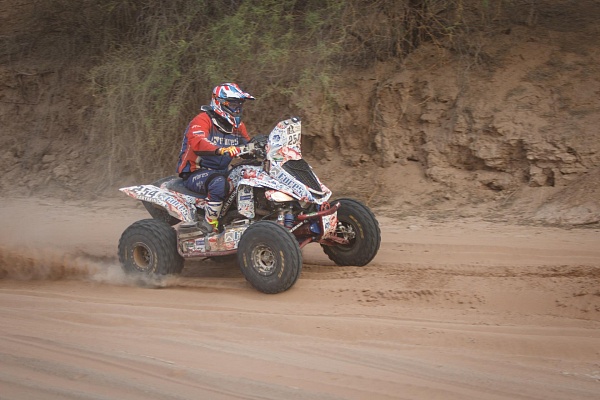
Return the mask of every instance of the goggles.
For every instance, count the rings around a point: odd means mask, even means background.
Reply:
[[[244,101],[243,99],[226,99],[222,101],[221,100],[221,105],[225,107],[233,114],[238,114],[242,112],[242,108]]]

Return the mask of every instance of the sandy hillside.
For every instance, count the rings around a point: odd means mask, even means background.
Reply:
[[[406,215],[455,212],[467,216],[497,214],[518,220],[568,226],[598,224],[600,220],[600,101],[600,0],[550,0],[494,2],[464,1],[467,35],[457,37],[442,34],[434,40],[426,41],[403,59],[392,58],[362,65],[345,64],[331,94],[300,92],[285,99],[269,98],[268,88],[247,88],[266,103],[250,105],[244,115],[251,134],[270,132],[285,107],[303,120],[303,153],[337,195],[352,195],[379,207],[388,207]],[[102,117],[109,100],[93,95],[90,72],[100,63],[112,60],[101,54],[65,58],[71,37],[41,16],[35,1],[9,0],[0,4],[0,170],[0,189],[4,194],[79,198],[83,193],[91,199],[113,194],[117,187],[152,181],[173,172],[185,126],[193,116],[182,110],[181,122],[164,131],[164,145],[173,155],[158,163],[156,152],[150,152],[156,168],[147,172],[131,159],[139,145],[131,143],[131,133],[138,133],[138,125],[121,126],[111,135],[111,118]],[[124,120],[141,122],[146,117],[123,106]],[[267,123],[256,124],[258,116],[274,115]],[[112,155],[120,146],[125,148],[122,156]],[[185,104],[196,111],[200,104]],[[49,2],[50,7],[69,2]],[[376,22],[377,14],[367,17]]]
[[[142,208],[127,200],[89,203],[3,198],[1,212],[0,249],[0,383],[2,399],[500,399],[597,399],[600,392],[600,231],[596,229],[560,229],[548,227],[511,225],[472,218],[434,221],[422,218],[393,219],[380,217],[383,234],[382,250],[372,263],[364,268],[334,267],[314,244],[305,247],[303,275],[292,289],[279,295],[264,295],[250,288],[235,265],[220,266],[210,261],[187,262],[182,276],[159,282],[132,282],[124,277],[115,261],[115,246],[124,227],[146,215]]]

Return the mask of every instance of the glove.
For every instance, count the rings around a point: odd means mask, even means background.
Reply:
[[[232,158],[236,156],[240,153],[241,149],[235,146],[231,146],[229,147],[223,147],[218,149],[217,152],[218,155],[222,155],[227,154]]]

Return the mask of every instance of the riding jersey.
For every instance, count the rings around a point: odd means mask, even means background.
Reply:
[[[177,167],[177,171],[180,177],[187,177],[190,173],[199,169],[226,170],[233,159],[228,154],[218,155],[216,152],[219,148],[233,146],[240,146],[248,143],[249,139],[246,128],[243,122],[229,134],[225,133],[218,129],[212,119],[217,117],[211,116],[209,111],[203,111],[192,120],[185,131]]]

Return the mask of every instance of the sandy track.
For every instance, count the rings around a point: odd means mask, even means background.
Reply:
[[[235,265],[219,265],[211,261],[187,262],[183,274],[157,283],[158,289],[142,287],[124,277],[115,261],[115,246],[121,231],[130,223],[145,216],[144,210],[128,202],[72,204],[49,200],[2,199],[0,262],[0,383],[0,398],[15,399],[414,399],[599,399],[600,383],[600,232],[590,229],[568,230],[544,227],[527,227],[473,220],[434,222],[416,218],[400,221],[382,218],[383,241],[381,252],[371,265],[363,268],[333,266],[316,245],[307,246],[302,276],[290,291],[274,296],[259,294],[246,283]]]

